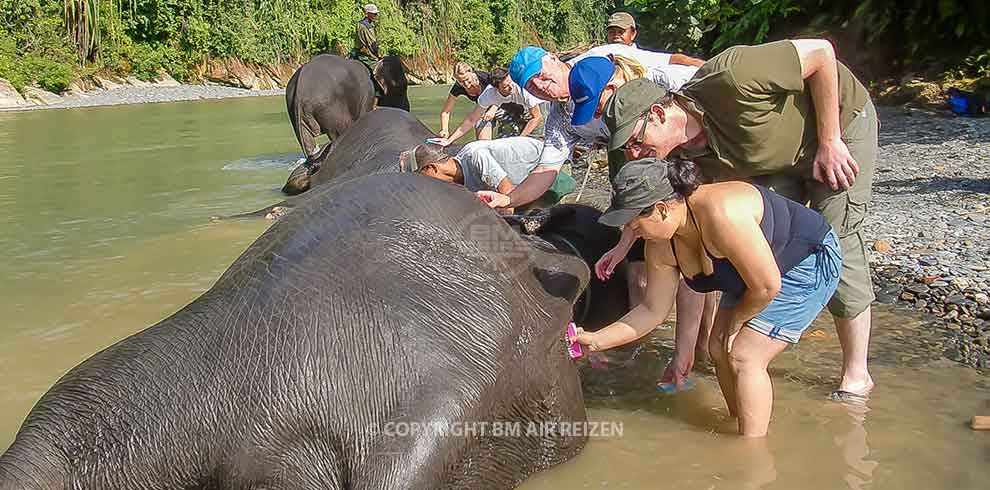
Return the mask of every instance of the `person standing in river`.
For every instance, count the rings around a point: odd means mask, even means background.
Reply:
[[[757,185],[736,181],[703,185],[695,163],[685,160],[642,159],[625,164],[613,180],[613,204],[598,221],[608,226],[625,227],[646,241],[647,293],[642,303],[614,323],[591,334],[580,329],[572,339],[596,352],[627,344],[652,332],[670,314],[682,275],[688,286],[697,292],[723,292],[709,349],[715,362],[718,381],[731,416],[738,417],[738,433],[749,438],[766,436],[773,404],[772,386],[767,367],[772,360],[790,344],[795,344],[824,307],[838,285],[842,254],[835,231],[819,213]]]
[[[871,305],[874,295],[862,227],[872,190],[879,126],[876,110],[865,87],[844,64],[837,61],[833,46],[825,39],[803,39],[729,48],[704,64],[692,80],[674,92],[642,78],[622,85],[605,104],[603,118],[611,134],[609,149],[622,149],[631,158],[674,156],[696,162],[708,177],[719,181],[750,178],[795,201],[809,204],[835,228],[845,258],[837,291],[827,305],[835,323],[843,354],[840,386],[829,395],[836,401],[864,403],[875,384],[868,370],[868,351],[871,327]]]

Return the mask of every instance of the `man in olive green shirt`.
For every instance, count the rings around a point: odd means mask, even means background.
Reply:
[[[805,203],[822,213],[839,236],[844,258],[839,287],[828,306],[834,318],[843,350],[842,381],[832,398],[862,402],[874,386],[867,364],[873,292],[867,254],[861,230],[871,192],[877,148],[878,126],[876,111],[865,88],[845,66],[836,60],[832,44],[823,40],[789,40],[754,46],[733,46],[704,64],[678,92],[671,93],[647,80],[635,80],[621,87],[605,106],[603,118],[611,133],[610,150],[623,149],[630,158],[674,156],[695,161],[706,175],[716,180],[747,179],[766,185],[786,197]]]
[[[378,16],[379,10],[375,4],[368,4],[363,7],[365,18],[358,22],[355,29],[354,47],[350,56],[364,64],[372,75],[372,79],[375,86],[376,96],[381,97],[381,92],[373,76],[376,65],[381,58],[374,23]]]

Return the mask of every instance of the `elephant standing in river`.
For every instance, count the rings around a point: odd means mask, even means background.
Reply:
[[[316,137],[324,133],[334,140],[363,114],[372,110],[374,106],[374,90],[366,68],[360,62],[337,56],[324,54],[316,56],[296,70],[287,84],[285,94],[288,115],[297,139],[307,160],[317,156]]]
[[[257,239],[206,293],[165,320],[98,353],[66,374],[38,401],[0,462],[0,490],[181,488],[186,489],[504,489],[514,487],[529,475],[574,457],[584,445],[587,435],[546,429],[586,420],[576,365],[566,354],[563,336],[575,299],[588,282],[588,266],[575,257],[532,245],[465,189],[414,174],[371,175],[322,188]],[[505,435],[455,430],[472,422],[543,423],[544,430]],[[454,430],[381,433],[400,426]]]

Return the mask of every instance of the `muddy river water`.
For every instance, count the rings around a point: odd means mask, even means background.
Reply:
[[[23,113],[0,113],[0,363],[0,450],[7,447],[30,408],[61,374],[99,350],[166,317],[203,293],[268,224],[260,221],[209,222],[208,216],[254,210],[282,199],[278,190],[299,152],[285,115],[284,101],[278,97]],[[621,430],[594,436],[579,457],[524,482],[523,489],[603,488],[644,489],[985,489],[990,487],[990,433],[971,432],[966,423],[975,414],[990,415],[990,377],[932,355],[936,342],[915,317],[880,307],[876,314],[871,356],[877,388],[867,410],[824,401],[837,382],[839,350],[831,323],[822,318],[813,328],[821,331],[781,355],[772,366],[776,399],[770,438],[750,442],[734,437],[713,376],[699,369],[695,390],[671,396],[657,394],[653,386],[673,347],[671,331],[661,329],[646,343],[615,356],[605,369],[582,369],[590,418]],[[441,88],[415,88],[411,96],[416,115],[435,128],[445,93]],[[458,122],[470,107],[461,101],[453,120]]]

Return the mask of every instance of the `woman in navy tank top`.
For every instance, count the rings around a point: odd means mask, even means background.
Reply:
[[[629,343],[646,335],[667,318],[673,306],[681,274],[688,286],[699,292],[722,291],[722,295],[708,349],[715,363],[719,384],[731,415],[737,417],[740,435],[761,437],[767,434],[773,399],[771,382],[767,368],[772,359],[800,337],[825,306],[836,289],[842,258],[835,232],[818,213],[759,186],[743,182],[728,182],[700,185],[697,169],[692,162],[648,159],[627,163],[613,180],[614,193],[612,206],[599,220],[606,225],[631,228],[635,235],[646,240],[647,290],[644,302],[613,324],[595,332],[580,331],[574,339],[596,352]],[[698,332],[677,331],[677,345],[694,345]]]

